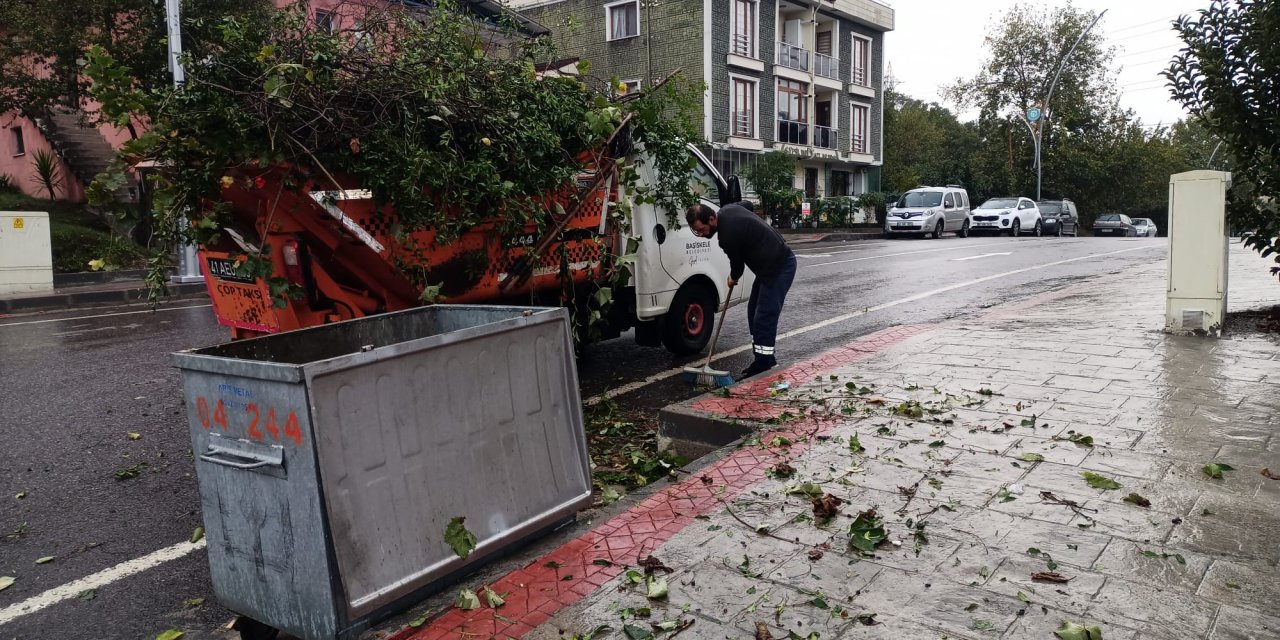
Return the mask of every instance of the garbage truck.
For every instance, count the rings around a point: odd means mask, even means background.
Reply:
[[[220,196],[229,207],[231,219],[213,241],[200,245],[199,256],[217,319],[237,340],[415,307],[430,302],[530,305],[553,301],[570,306],[575,318],[599,328],[597,339],[614,338],[633,328],[637,344],[664,347],[680,357],[702,352],[712,332],[717,308],[726,300],[729,265],[715,238],[697,238],[684,221],[684,211],[671,212],[617,185],[609,166],[585,166],[569,195],[559,194],[544,218],[503,234],[498,224],[482,223],[454,238],[439,238],[433,228],[406,232],[396,222],[393,203],[379,203],[355,181],[329,175],[300,187],[282,188],[282,181],[292,180],[284,168],[243,169],[223,179]],[[713,209],[742,199],[737,177],[725,179],[696,147],[688,144],[690,191]],[[640,186],[656,184],[655,167],[634,147],[608,164],[635,169]],[[268,257],[270,273],[246,269],[244,263],[251,254]],[[735,290],[730,306],[741,301],[751,285],[749,280]]]

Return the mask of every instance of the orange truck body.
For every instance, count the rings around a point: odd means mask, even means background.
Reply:
[[[539,238],[538,225],[531,222],[517,235],[504,237],[492,222],[476,226],[450,242],[438,242],[434,228],[400,233],[393,204],[379,205],[350,180],[341,190],[319,191],[284,188],[288,168],[272,168],[253,175],[236,175],[224,180],[221,196],[230,206],[233,230],[254,230],[254,234],[222,232],[217,244],[200,247],[199,256],[218,323],[229,327],[235,340],[419,306],[424,285],[439,286],[442,301],[454,303],[529,303],[533,296],[545,301],[570,287],[584,286],[607,277],[617,235],[608,223],[610,182],[581,197],[586,200],[561,233],[536,259],[531,277],[515,286],[502,287],[516,263],[531,253]],[[242,240],[255,234],[269,250],[274,278],[284,278],[302,292],[302,296],[272,296],[266,278],[245,277],[235,264],[257,248]],[[568,209],[574,189],[570,187],[548,198]],[[594,173],[580,175],[578,191],[594,182]],[[563,265],[567,262],[569,281],[564,280]],[[322,190],[317,180],[306,186]],[[546,228],[555,223],[547,213]]]

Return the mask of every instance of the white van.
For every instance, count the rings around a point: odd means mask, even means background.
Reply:
[[[885,232],[890,235],[901,235],[910,234],[940,238],[944,232],[954,232],[959,237],[968,237],[970,229],[968,195],[966,190],[958,185],[948,185],[944,187],[921,186],[903,193],[898,200],[887,207]]]

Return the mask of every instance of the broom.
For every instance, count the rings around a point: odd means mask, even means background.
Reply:
[[[697,386],[720,387],[731,386],[735,381],[728,372],[709,368],[714,354],[720,332],[723,326],[734,286],[730,286],[724,304],[724,310],[720,315],[720,320],[713,335],[705,364],[701,367],[685,367],[683,374],[686,381]]]

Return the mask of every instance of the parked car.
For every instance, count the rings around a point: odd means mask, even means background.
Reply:
[[[948,185],[944,187],[923,186],[904,192],[895,203],[891,203],[887,210],[885,230],[888,235],[917,234],[940,238],[944,232],[955,232],[958,237],[968,237],[970,229],[968,191],[957,185]]]
[[[1111,213],[1113,214],[1102,214],[1098,216],[1093,225],[1093,232],[1095,236],[1114,236],[1132,237],[1138,235],[1133,222],[1127,215]]]
[[[1026,230],[1036,236],[1043,235],[1044,226],[1041,214],[1034,201],[1024,197],[1005,197],[988,199],[970,213],[971,227],[973,231],[994,231],[998,233],[1007,232],[1014,236],[1020,235]]]
[[[1158,228],[1154,221],[1148,218],[1136,218],[1131,221],[1136,231],[1136,235],[1140,237],[1156,237],[1158,234]]]
[[[1042,216],[1045,234],[1059,236],[1069,233],[1073,236],[1078,236],[1078,227],[1079,217],[1077,209],[1073,202],[1067,198],[1059,200],[1040,200],[1035,203]]]

